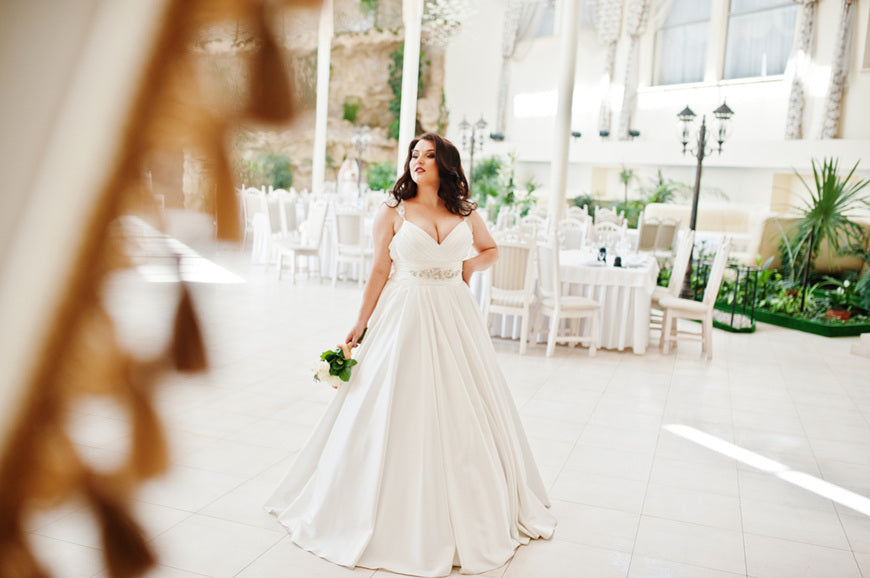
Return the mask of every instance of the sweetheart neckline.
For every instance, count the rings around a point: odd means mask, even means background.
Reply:
[[[427,232],[423,228],[412,221],[407,219],[403,219],[403,229],[405,224],[409,223],[412,225],[427,237],[439,247],[443,245],[463,223],[467,223],[465,219],[462,219],[458,224],[454,226],[448,234],[440,242]]]

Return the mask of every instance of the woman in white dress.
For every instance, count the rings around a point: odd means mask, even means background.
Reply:
[[[367,327],[350,381],[340,387],[317,427],[265,507],[283,523],[297,545],[335,563],[427,577],[448,576],[456,565],[463,574],[481,573],[505,565],[518,546],[536,538],[551,538],[555,528],[546,493],[482,316],[466,283],[473,272],[488,268],[497,258],[497,247],[468,196],[468,187],[456,147],[438,135],[426,134],[411,143],[403,173],[393,190],[394,204],[382,206],[374,221],[374,263],[365,290],[358,320],[345,340],[354,347]]]

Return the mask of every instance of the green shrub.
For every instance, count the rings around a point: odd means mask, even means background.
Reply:
[[[394,163],[388,161],[379,163],[369,164],[366,170],[366,180],[371,190],[382,190],[387,191],[392,190],[396,180],[396,174],[397,168]]]
[[[292,185],[293,180],[292,163],[288,156],[282,154],[268,153],[260,157],[267,183],[271,184],[273,188],[289,189]]]
[[[360,106],[360,100],[356,97],[346,97],[343,103],[343,119],[355,124],[357,119]]]

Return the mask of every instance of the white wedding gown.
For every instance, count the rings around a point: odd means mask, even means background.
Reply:
[[[551,538],[557,521],[549,511],[546,493],[481,313],[461,276],[462,262],[471,252],[472,232],[464,220],[440,244],[412,221],[404,221],[389,247],[394,267],[370,320],[350,381],[342,385],[290,470],[265,506],[275,514],[299,546],[335,563],[427,577],[447,576],[457,564],[463,573],[480,573],[502,566],[529,538]]]

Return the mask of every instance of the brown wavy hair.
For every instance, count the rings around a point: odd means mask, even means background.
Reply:
[[[447,208],[451,213],[465,217],[477,208],[477,204],[469,199],[469,187],[461,165],[461,160],[459,151],[450,141],[434,133],[426,133],[412,140],[409,146],[402,176],[398,179],[391,192],[396,204],[403,200],[413,198],[417,195],[417,186],[411,177],[410,166],[411,156],[416,145],[422,140],[432,143],[435,149],[435,159],[438,170],[440,182],[438,195],[445,203]]]

